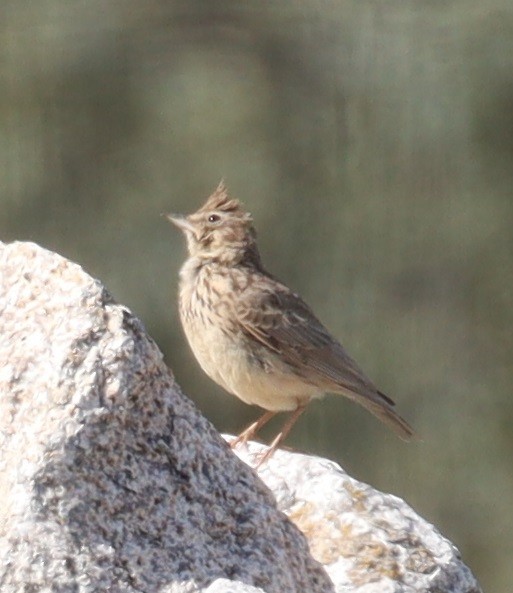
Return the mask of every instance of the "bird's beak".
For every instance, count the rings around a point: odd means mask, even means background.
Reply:
[[[177,214],[162,214],[165,218],[184,232],[189,232],[195,234],[195,227],[185,216]]]

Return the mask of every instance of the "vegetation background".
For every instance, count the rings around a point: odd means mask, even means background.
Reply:
[[[264,259],[275,274],[299,291],[416,428],[424,440],[408,446],[346,400],[333,396],[311,406],[288,440],[291,446],[336,460],[358,478],[403,497],[456,544],[486,590],[507,593],[513,580],[513,193],[513,5],[510,0],[459,0],[412,2],[401,0],[276,1],[194,0],[2,0],[0,10],[0,239],[35,241],[82,264],[143,319],[187,393],[221,431],[236,432],[258,413],[219,390],[200,372],[185,344],[176,315],[177,274],[185,253],[182,237],[158,216],[163,211],[189,212],[201,204],[222,178],[254,214]]]

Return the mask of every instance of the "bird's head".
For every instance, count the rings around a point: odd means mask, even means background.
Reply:
[[[252,216],[242,208],[239,201],[230,197],[222,181],[214,192],[200,209],[187,216],[172,214],[165,214],[166,218],[180,229],[185,235],[190,256],[202,259],[217,261],[224,264],[235,264],[249,258],[259,261],[256,239],[256,233],[252,223]]]

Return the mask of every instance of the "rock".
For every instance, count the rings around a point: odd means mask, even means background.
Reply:
[[[218,579],[211,585],[205,590],[205,593],[265,593],[262,589],[253,587],[240,582],[230,581],[226,579]]]
[[[479,592],[470,571],[462,564],[454,547],[397,498],[383,495],[355,481],[327,461],[281,452],[259,471],[280,503],[246,463],[239,460],[180,390],[155,344],[148,338],[141,323],[78,266],[31,243],[0,244],[0,431],[1,478],[0,582],[2,593],[49,591],[63,593],[178,593],[207,591],[213,593],[376,591],[424,591]],[[252,444],[238,453],[250,463],[259,445]],[[305,533],[309,543],[292,521]]]
[[[125,308],[116,304],[106,290],[76,265],[33,244],[14,243],[0,248],[0,378],[2,528],[0,547],[2,592],[34,591],[85,592],[171,592],[200,591],[221,577],[275,592],[333,591],[333,586],[322,567],[309,555],[307,542],[296,527],[277,509],[272,495],[249,467],[237,459],[209,422],[180,391],[155,344],[146,335],[142,324]]]
[[[323,564],[336,586],[336,591],[351,591],[361,593],[411,593],[416,592],[479,593],[481,589],[468,567],[462,562],[458,550],[431,525],[420,517],[401,498],[379,492],[368,485],[351,478],[336,464],[325,459],[278,450],[272,458],[259,469],[259,475],[273,493],[281,510],[296,524],[307,537],[313,557]],[[251,466],[257,465],[259,456],[266,450],[265,446],[253,442],[236,450],[239,457]],[[226,436],[227,441],[234,437]]]

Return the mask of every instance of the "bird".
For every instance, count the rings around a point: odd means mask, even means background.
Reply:
[[[362,406],[393,430],[404,440],[411,440],[415,434],[411,426],[394,409],[394,401],[378,389],[364,373],[338,340],[329,332],[302,298],[263,267],[252,217],[229,192],[222,181],[204,204],[190,215],[165,214],[168,220],[182,231],[186,240],[188,255],[179,272],[179,314],[185,335],[196,359],[203,370],[212,380],[244,402],[262,408],[265,412],[230,442],[232,448],[255,437],[260,429],[279,412],[291,412],[289,417],[260,460],[259,466],[272,456],[310,402],[329,393],[341,394]]]

